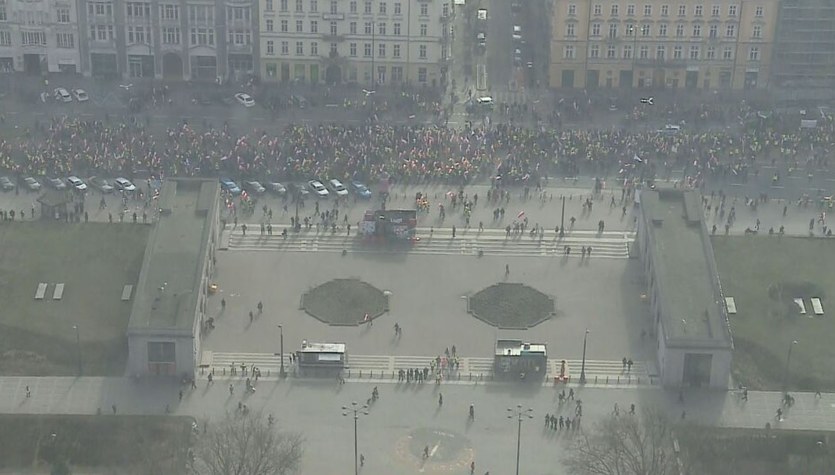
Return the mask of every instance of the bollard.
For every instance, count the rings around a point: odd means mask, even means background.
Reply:
[[[202,367],[200,369],[200,375],[203,375],[205,371],[205,369],[206,368]]]
[[[351,371],[349,368],[348,373],[348,378],[351,378]]]
[[[618,376],[617,379],[617,383],[619,386],[620,382],[620,376]]]
[[[226,373],[226,369],[224,366],[223,371],[223,372],[224,377]]]
[[[595,375],[595,384],[599,383],[598,382],[598,377],[599,376]]]
[[[371,370],[369,374],[369,378],[372,379],[373,379],[373,370]]]
[[[359,374],[358,378],[360,378],[361,380],[362,376],[362,370],[359,370]]]
[[[637,377],[636,380],[636,384],[640,385],[640,377]]]
[[[271,369],[268,369],[267,372],[267,373],[268,378],[271,374]]]
[[[607,386],[609,383],[609,377],[607,374],[606,381]]]
[[[627,384],[631,384],[631,375],[628,376]]]

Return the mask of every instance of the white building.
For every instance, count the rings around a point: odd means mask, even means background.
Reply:
[[[78,20],[75,0],[0,0],[0,71],[5,72],[16,71],[37,74],[64,72],[72,73],[78,71],[80,62],[78,47]]]
[[[449,25],[452,17],[452,0],[260,0],[260,24],[261,78],[268,81],[295,81],[332,84],[353,83],[373,88],[379,85],[409,84],[436,87],[440,85],[450,57],[451,42]]]

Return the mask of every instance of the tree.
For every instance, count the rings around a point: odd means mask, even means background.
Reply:
[[[650,408],[639,415],[611,415],[596,425],[593,429],[577,438],[566,460],[566,465],[570,472],[582,475],[670,475],[678,473],[676,457],[674,450],[672,424],[664,413]]]
[[[222,421],[210,424],[206,433],[199,435],[192,465],[194,473],[204,475],[288,475],[294,473],[299,469],[303,451],[303,437],[297,433],[283,431],[261,414],[255,413],[229,413]]]

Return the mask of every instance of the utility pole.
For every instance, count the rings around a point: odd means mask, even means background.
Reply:
[[[793,340],[789,346],[787,354],[786,366],[785,367],[783,382],[782,387],[784,395],[787,394],[788,388],[788,381],[790,362],[793,347],[798,344],[798,340]]]
[[[73,325],[73,329],[75,330],[76,336],[77,358],[77,365],[78,375],[81,376],[83,375],[83,368],[81,352],[80,339],[80,333],[78,325]]]
[[[532,419],[533,417],[532,413],[533,409],[529,408],[525,409],[522,408],[521,404],[517,404],[516,408],[508,408],[508,418],[511,419],[516,418],[518,423],[517,428],[517,439],[516,462],[516,475],[519,475],[521,440],[521,428],[522,422],[525,417]]]
[[[580,380],[580,384],[585,384],[586,380],[585,369],[586,354],[587,342],[587,338],[589,334],[589,330],[586,328],[584,336],[583,349],[581,369]]]
[[[564,227],[565,227],[564,223],[565,207],[565,198],[564,194],[561,198],[562,203],[561,206],[561,218],[559,236],[562,239],[565,235]]]
[[[280,331],[280,374],[279,374],[281,378],[285,378],[286,376],[284,361],[284,356],[283,333],[283,326],[279,324],[278,327]]]
[[[368,405],[364,405],[360,406],[356,401],[353,401],[350,406],[342,406],[343,416],[353,415],[354,425],[354,448],[355,470],[355,475],[359,475],[358,450],[358,419],[360,415],[368,415]]]

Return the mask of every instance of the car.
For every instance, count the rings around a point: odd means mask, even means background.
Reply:
[[[221,189],[226,192],[230,193],[234,196],[241,195],[242,191],[235,182],[228,178],[220,178]]]
[[[287,188],[289,193],[290,192],[293,196],[297,196],[303,199],[305,199],[310,193],[304,186],[297,184],[290,183]]]
[[[372,193],[370,189],[364,184],[358,181],[351,181],[351,188],[353,192],[357,197],[365,199],[369,199],[372,197]]]
[[[512,39],[515,41],[521,41],[522,39],[522,30],[521,26],[517,25],[513,25],[512,35]]]
[[[251,194],[262,194],[266,191],[265,187],[261,185],[258,181],[244,181],[243,186],[244,190]]]
[[[493,98],[490,96],[481,96],[476,99],[476,104],[483,108],[491,110],[493,109],[494,103]]]
[[[67,103],[72,102],[72,97],[69,92],[64,88],[61,87],[54,89],[54,97],[56,101],[61,102]]]
[[[104,194],[112,193],[114,191],[114,187],[104,178],[98,177],[93,176],[88,179],[88,182],[101,193]]]
[[[240,104],[248,108],[255,106],[255,102],[253,98],[249,94],[243,93],[237,93],[233,96]]]
[[[318,196],[323,198],[329,196],[329,192],[325,186],[321,182],[317,180],[311,180],[307,183],[312,192]]]
[[[64,190],[66,189],[66,185],[61,179],[57,178],[48,178],[47,182],[53,189],[58,190]]]
[[[480,21],[486,21],[488,18],[488,13],[487,9],[477,9],[477,19]]]
[[[121,191],[126,192],[132,192],[136,191],[136,186],[132,182],[127,179],[122,177],[117,177],[119,178],[114,179],[113,183],[115,188]]]
[[[69,185],[74,189],[79,192],[86,192],[88,188],[86,184],[81,179],[76,176],[69,176],[66,180]]]
[[[348,192],[347,188],[337,179],[332,179],[328,181],[328,186],[332,192],[336,194],[339,197],[347,196]]]
[[[513,1],[511,4],[511,8],[512,12],[516,13],[520,11],[521,11],[521,3],[518,1]]]
[[[0,187],[4,191],[9,191],[14,190],[15,186],[13,182],[8,177],[4,176],[0,176]]]
[[[268,191],[274,194],[281,196],[285,195],[287,193],[287,189],[282,183],[278,182],[266,182],[264,185]]]
[[[515,48],[514,50],[513,59],[514,65],[519,66],[521,65],[523,60],[522,56],[522,52],[520,48]]]
[[[193,102],[202,105],[211,105],[213,102],[211,97],[204,93],[203,93],[198,92],[193,95]]]
[[[76,101],[81,102],[87,102],[89,99],[89,97],[85,90],[78,88],[72,90],[72,94]]]
[[[23,178],[23,182],[25,186],[28,190],[37,192],[41,190],[41,185],[34,177],[28,176]]]
[[[486,45],[486,32],[478,32],[476,36],[477,42],[479,46],[485,47]]]

